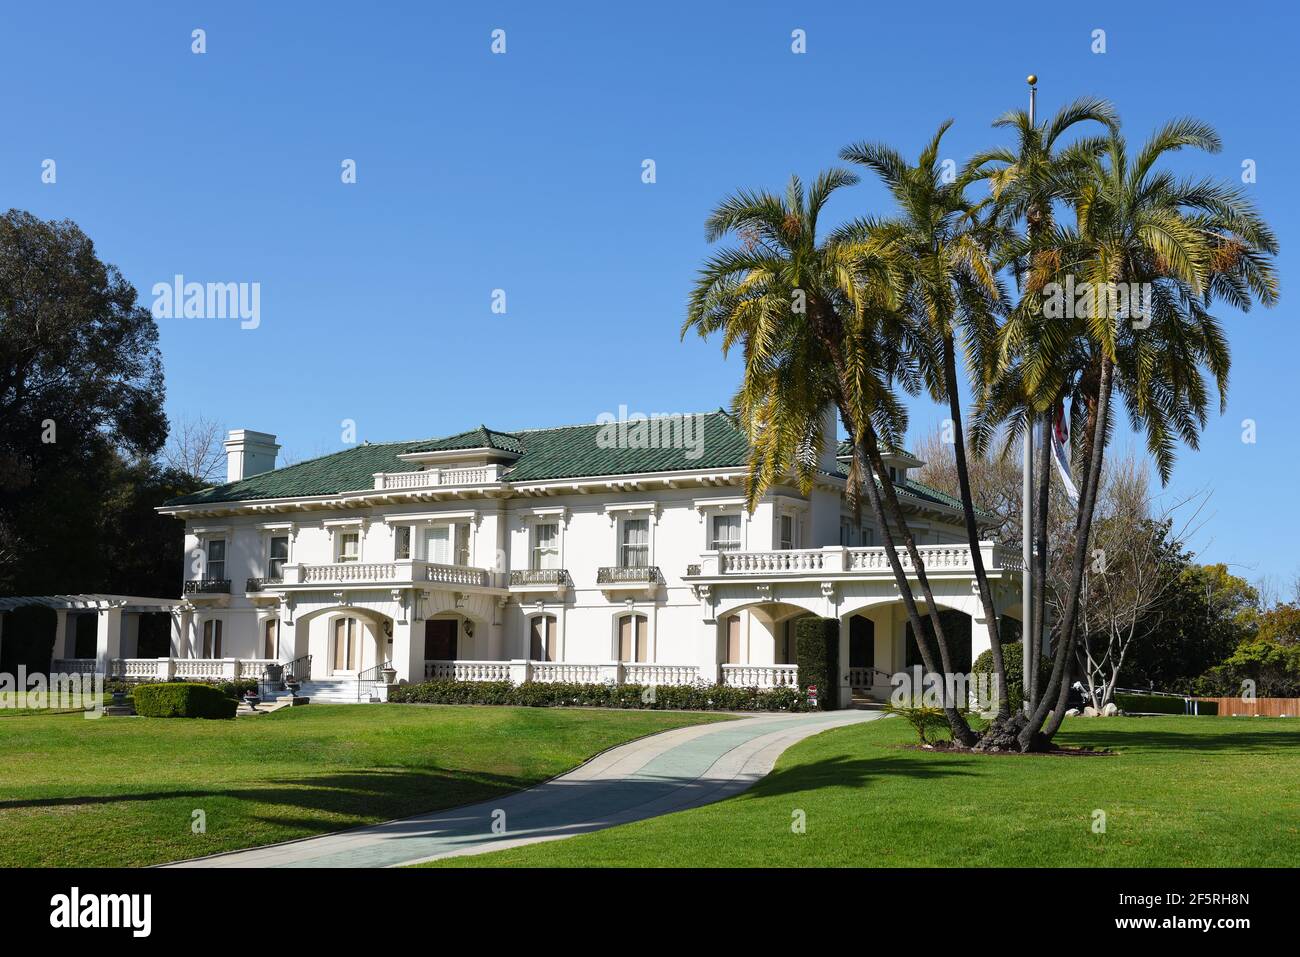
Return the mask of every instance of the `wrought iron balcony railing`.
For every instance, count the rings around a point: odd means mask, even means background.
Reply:
[[[606,566],[598,569],[597,578],[597,585],[612,584],[657,584],[663,581],[662,575],[658,566]]]
[[[571,583],[567,570],[563,569],[549,568],[551,569],[531,569],[511,570],[508,583],[511,587],[532,586],[557,587]]]
[[[229,594],[231,589],[231,581],[227,579],[202,579],[184,582],[183,594],[188,595]]]
[[[251,578],[246,579],[246,592],[252,593],[261,591],[268,586],[274,586],[282,584],[283,579],[279,577],[273,577]]]

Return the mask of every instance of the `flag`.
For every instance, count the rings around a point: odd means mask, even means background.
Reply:
[[[1065,491],[1072,505],[1077,508],[1079,504],[1078,492],[1073,482],[1068,453],[1068,425],[1064,410],[1064,403],[1059,402],[1051,429],[1051,439],[1054,457]]]

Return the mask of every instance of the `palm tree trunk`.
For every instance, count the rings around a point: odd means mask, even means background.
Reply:
[[[1088,549],[1092,520],[1095,509],[1103,459],[1113,371],[1111,360],[1103,355],[1101,360],[1096,419],[1089,443],[1091,452],[1080,507],[1070,582],[1055,651],[1051,678],[1041,700],[1018,737],[1022,751],[1042,745],[1059,729],[1068,697],[1069,686],[1066,676],[1073,663],[1075,631],[1084,571],[1088,558]],[[1049,708],[1054,708],[1053,720],[1047,728],[1042,727]]]
[[[1039,703],[1040,681],[1039,669],[1042,635],[1045,622],[1048,560],[1047,547],[1052,455],[1051,447],[1052,411],[1043,417],[1044,427],[1040,445],[1036,479],[1037,483],[1036,509],[1033,531],[1034,535],[1032,616],[1038,632],[1032,636],[1031,646],[1033,653],[1023,665],[1025,684],[1029,697],[1031,715]]]
[[[996,611],[994,607],[982,556],[970,485],[970,480],[964,445],[964,433],[956,371],[955,346],[951,333],[944,336],[943,354],[945,382],[954,437],[954,454],[966,531],[981,604],[988,633],[993,663],[998,682],[998,716],[1009,715],[1009,702],[1006,675]]]
[[[953,674],[951,657],[933,593],[922,560],[883,463],[874,429],[868,421],[860,434],[869,465],[865,482],[875,518],[882,531],[882,541],[907,611],[912,629],[928,673],[938,673],[928,646],[928,639],[894,543],[890,523],[900,531],[926,601],[928,614],[939,650],[940,662],[945,679]],[[977,741],[976,736],[949,697],[945,686],[944,709],[955,742],[970,748]],[[876,476],[881,477],[878,486]]]

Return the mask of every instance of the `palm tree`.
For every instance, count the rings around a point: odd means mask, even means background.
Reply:
[[[1070,387],[1081,393],[1086,411],[1079,447],[1084,467],[1069,586],[1061,615],[1051,678],[1018,741],[1026,749],[1055,733],[1063,717],[1068,691],[1068,667],[1073,658],[1079,596],[1110,423],[1112,392],[1119,392],[1134,430],[1143,433],[1163,482],[1170,476],[1178,440],[1195,449],[1208,419],[1210,396],[1207,373],[1224,409],[1230,357],[1222,326],[1209,310],[1217,297],[1244,311],[1256,300],[1268,307],[1277,301],[1278,287],[1272,261],[1279,247],[1269,226],[1239,190],[1206,180],[1182,179],[1156,166],[1163,157],[1189,146],[1217,153],[1221,144],[1213,128],[1186,118],[1165,124],[1130,161],[1124,138],[1112,129],[1103,152],[1089,160],[1069,190],[1076,223],[1054,228],[1044,273],[1059,281],[1089,282],[1094,294],[1120,286],[1150,293],[1137,307],[1106,294],[1094,295],[1091,305],[1069,325],[1070,353],[1083,360]],[[1026,394],[1043,397],[1026,365]],[[1050,708],[1053,720],[1043,725]]]
[[[1118,130],[1119,119],[1112,105],[1103,100],[1084,96],[1062,107],[1050,120],[1035,124],[1026,110],[1011,110],[994,121],[994,128],[1011,128],[1016,134],[1016,149],[997,148],[975,156],[969,164],[990,186],[994,202],[992,214],[1001,236],[1011,239],[998,250],[1000,266],[1010,264],[1025,296],[1004,327],[998,379],[985,383],[986,389],[977,400],[976,422],[983,420],[989,386],[1005,375],[1012,343],[1026,353],[1024,381],[1032,383],[1034,396],[1020,396],[1020,423],[1040,423],[1043,438],[1037,449],[1033,580],[1039,584],[1032,598],[1031,622],[1022,623],[1025,627],[1045,621],[1047,557],[1047,519],[1051,472],[1051,452],[1048,438],[1053,412],[1063,400],[1069,365],[1062,362],[1061,347],[1069,344],[1058,323],[1043,329],[1041,310],[1036,310],[1044,267],[1053,260],[1049,240],[1055,225],[1055,205],[1069,196],[1071,183],[1106,146],[1106,138],[1094,135],[1063,146],[1063,137],[1079,124],[1095,121],[1111,132]],[[1025,661],[1025,684],[1031,713],[1038,700],[1038,654]],[[997,401],[1003,421],[1012,412],[1006,406],[1010,395],[1004,387]],[[975,445],[987,440],[989,432],[982,432]],[[1014,429],[1009,439],[1024,433],[1023,427]],[[1043,381],[1056,372],[1054,383]]]
[[[904,275],[904,313],[912,332],[925,381],[934,400],[947,402],[953,430],[955,462],[967,536],[999,688],[998,714],[1008,715],[1009,706],[998,619],[982,557],[966,457],[955,342],[959,328],[977,381],[983,381],[995,340],[996,316],[1006,297],[988,250],[996,224],[992,219],[980,220],[980,207],[965,196],[967,187],[980,173],[971,167],[948,182],[938,156],[942,137],[953,121],[947,120],[939,128],[914,165],[909,165],[894,149],[882,144],[858,143],[841,150],[841,158],[873,169],[888,188],[898,208],[892,219],[859,221],[844,230],[869,253],[898,265]]]
[[[894,382],[915,386],[917,379],[898,327],[897,264],[872,254],[864,245],[836,236],[825,242],[818,240],[818,217],[834,190],[857,183],[857,176],[842,169],[821,173],[806,196],[800,179],[792,176],[784,198],[762,191],[742,191],[724,200],[707,219],[707,236],[712,242],[734,232],[743,245],[716,253],[707,260],[691,296],[682,335],[694,329],[702,338],[721,331],[724,352],[740,342],[744,351],[744,373],[734,403],[752,447],[746,494],[749,509],[780,475],[793,471],[805,492],[812,486],[817,449],[827,440],[826,408],[837,409],[850,437],[853,453],[847,491],[856,509],[860,489],[865,487],[926,669],[933,674],[938,670],[911,588],[894,544],[892,527],[904,538],[918,575],[945,673],[951,673],[950,655],[929,582],[880,457],[880,445],[896,446],[906,424],[906,412],[893,390]],[[945,711],[954,740],[968,746],[976,739],[955,704],[945,695]]]

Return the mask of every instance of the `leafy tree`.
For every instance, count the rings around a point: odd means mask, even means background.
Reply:
[[[156,324],[148,311],[136,304],[136,292],[115,267],[101,262],[90,239],[71,221],[47,222],[13,209],[0,217],[0,590],[27,593],[105,590],[102,544],[103,511],[121,458],[132,461],[152,456],[162,447],[168,427],[162,409],[164,390]]]

